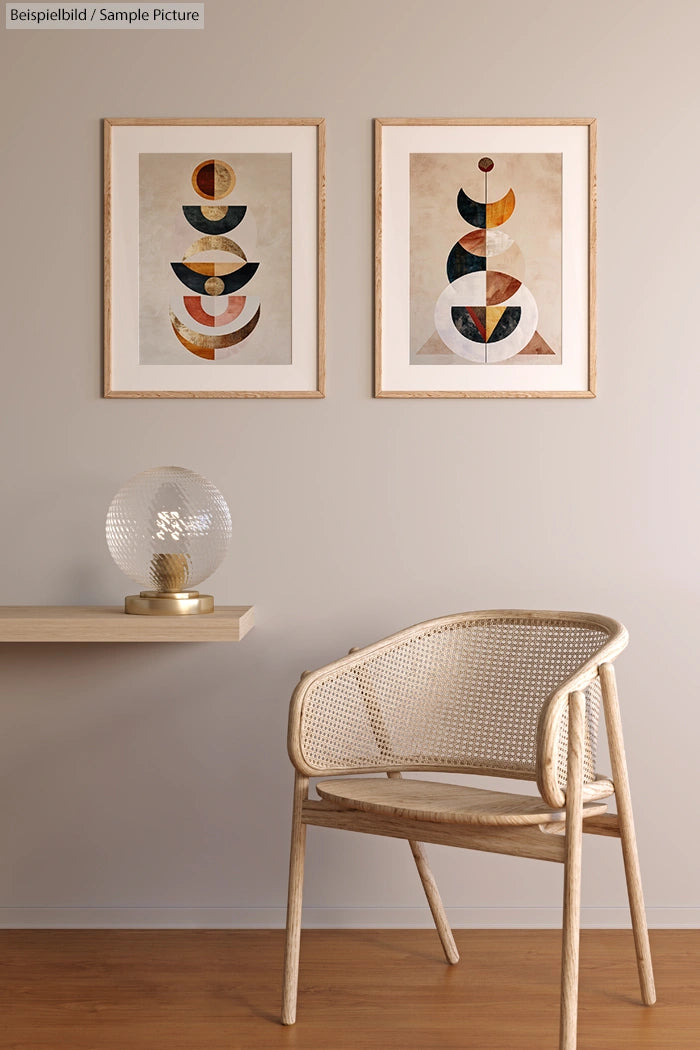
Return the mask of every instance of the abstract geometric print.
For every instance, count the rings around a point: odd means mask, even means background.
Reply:
[[[142,364],[197,364],[206,366],[248,364],[289,364],[291,357],[291,162],[288,154],[193,155],[145,154],[140,155],[140,202],[139,277],[140,309],[139,358]]]
[[[174,333],[185,348],[198,357],[211,361],[231,354],[236,346],[253,332],[260,318],[260,302],[255,300],[250,301],[245,321],[239,321],[239,317],[245,310],[248,297],[231,295],[250,281],[258,268],[258,262],[249,262],[243,249],[235,242],[222,234],[232,230],[241,222],[247,210],[246,206],[183,206],[183,212],[190,225],[206,234],[188,247],[181,261],[170,263],[174,273],[185,286],[201,294],[193,296],[182,295],[182,303],[191,320],[204,327],[217,327],[222,330],[215,336],[199,329],[186,326],[178,315],[179,299],[170,307],[170,319]],[[220,201],[232,192],[236,181],[235,172],[225,161],[210,159],[199,163],[192,174],[192,186],[201,197],[210,201]],[[226,258],[230,253],[235,261],[220,261],[221,254]]]
[[[412,154],[410,158],[410,192],[411,364],[434,364],[561,364],[561,154]]]

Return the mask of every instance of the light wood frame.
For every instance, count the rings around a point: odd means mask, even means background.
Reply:
[[[375,397],[590,398],[596,395],[596,123],[594,118],[469,118],[376,118],[375,123]],[[577,307],[571,316],[562,303],[562,326],[569,325],[576,344],[572,345],[563,326],[562,364],[572,362],[556,381],[551,376],[552,387],[535,388],[535,373],[544,380],[560,366],[519,368],[528,385],[524,389],[507,389],[508,373],[515,376],[512,361],[498,373],[498,385],[486,386],[487,378],[477,378],[477,370],[466,363],[452,367],[409,364],[409,326],[401,318],[409,313],[410,291],[408,284],[408,257],[403,258],[404,244],[408,251],[408,157],[411,152],[444,152],[420,146],[422,129],[453,129],[457,132],[469,129],[474,152],[482,150],[479,133],[498,133],[503,129],[514,129],[520,137],[523,129],[532,129],[534,135],[550,129],[578,129],[586,139],[586,165],[578,173],[579,182],[586,182],[585,193],[576,195],[576,205],[587,212],[576,221],[580,230],[575,255],[569,268],[564,256],[564,277],[574,292]],[[404,137],[393,148],[398,150],[399,164],[392,164],[390,181],[383,155],[393,129],[403,129]],[[388,238],[393,238],[398,247],[392,248],[388,283],[383,272],[388,256]],[[398,187],[405,198],[392,210],[392,193]],[[449,390],[431,385],[430,372],[435,383],[444,382],[454,373]],[[411,130],[416,132],[417,149],[411,147]],[[398,270],[402,275],[398,283],[393,276]],[[391,215],[400,215],[399,226]],[[395,239],[393,230],[400,230],[400,237]],[[566,384],[573,374],[577,382]],[[443,151],[461,153],[463,148]],[[484,366],[494,371],[499,365]]]
[[[140,118],[105,118],[104,127],[104,396],[110,398],[320,398],[325,396],[325,121],[321,118],[180,118],[162,119]],[[290,130],[298,129],[301,135],[314,134],[314,172],[306,171],[311,166],[305,155],[303,176],[295,169],[292,203],[298,194],[310,195],[305,211],[310,221],[301,233],[304,246],[304,264],[310,290],[303,300],[293,299],[292,364],[260,366],[260,387],[255,380],[245,389],[207,389],[206,366],[203,362],[185,363],[177,368],[187,368],[193,378],[192,384],[184,388],[184,381],[178,381],[178,389],[169,389],[165,374],[162,388],[147,377],[143,385],[134,376],[139,364],[132,361],[133,347],[126,351],[129,355],[128,382],[124,382],[119,366],[125,345],[133,344],[134,324],[130,322],[130,339],[122,335],[120,302],[115,300],[125,270],[120,245],[126,235],[132,239],[131,261],[134,257],[133,240],[138,238],[133,222],[125,224],[120,201],[124,198],[116,174],[116,162],[120,148],[120,132],[124,129],[138,129],[147,143],[148,130],[179,129],[181,142],[172,152],[198,152],[199,146],[186,147],[188,129],[210,129],[231,138],[227,152],[246,152],[245,145],[236,147],[236,129],[261,129],[269,132],[268,141],[274,141],[274,131],[279,128],[281,147],[267,152],[289,152]],[[138,333],[138,309],[133,295],[127,297],[127,306]],[[300,240],[293,240],[292,272],[296,265]],[[248,374],[255,373],[257,366],[245,366]],[[303,329],[298,328],[299,315],[304,316]],[[222,147],[213,145],[206,148],[214,153]],[[155,366],[167,374],[170,366]],[[156,146],[150,152],[169,152]],[[235,367],[225,372],[235,378]],[[305,338],[297,337],[297,331],[303,331]],[[134,194],[134,185],[129,185],[128,192]],[[315,258],[311,258],[311,245],[315,251]]]
[[[514,609],[445,617],[413,627],[357,651],[315,672],[304,672],[291,700],[287,746],[295,769],[282,1013],[282,1024],[294,1024],[296,1016],[306,829],[309,824],[408,840],[447,961],[455,965],[460,957],[422,843],[435,843],[562,863],[564,870],[564,886],[559,1050],[576,1050],[580,916],[582,832],[617,838],[621,840],[642,1000],[645,1005],[654,1004],[656,998],[613,661],[627,644],[627,631],[614,620],[596,615],[560,612],[538,613]],[[385,750],[386,727],[364,662],[405,646],[419,630],[461,622],[511,617],[521,623],[535,617],[574,623],[583,628],[595,627],[608,631],[607,641],[548,697],[542,708],[538,730],[536,779],[542,796],[542,807],[533,810],[533,798],[514,795],[508,807],[501,792],[478,791],[486,799],[480,812],[464,813],[438,804],[446,785],[438,784],[432,795],[433,819],[382,799],[382,780],[361,780],[360,796],[370,802],[355,802],[347,781],[331,780],[319,783],[320,800],[309,799],[310,776],[384,772],[391,780],[401,779],[402,773],[393,766],[321,769],[310,762],[303,749],[304,703],[311,690],[351,669],[359,688],[380,753]],[[587,734],[585,689],[599,682],[613,775],[584,784],[584,755]],[[568,736],[565,790],[556,781],[559,741],[553,725],[568,716]],[[618,813],[606,813],[602,799],[615,795]],[[452,771],[503,774],[503,770],[462,768]],[[411,769],[444,771],[444,765],[407,765]],[[411,785],[422,785],[430,800],[431,785],[412,780]]]

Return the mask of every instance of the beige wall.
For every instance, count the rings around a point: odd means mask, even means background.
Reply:
[[[2,696],[0,704],[0,924],[274,925],[283,921],[291,776],[284,740],[288,697],[300,672],[419,619],[463,609],[509,606],[591,609],[620,618],[630,629],[632,644],[618,666],[650,919],[655,924],[699,924],[695,791],[698,734],[697,258],[700,223],[697,42],[700,19],[695,2],[506,0],[494,5],[435,0],[250,0],[207,0],[205,32],[2,31],[2,50],[2,493],[0,602],[11,603],[117,603],[129,585],[109,560],[102,525],[111,494],[131,475],[149,466],[173,462],[203,472],[226,493],[234,516],[234,548],[211,584],[221,602],[256,604],[258,625],[241,645],[0,645]],[[134,116],[326,116],[328,137],[328,397],[323,401],[134,401],[101,399],[101,117]],[[373,400],[371,396],[373,252],[372,116],[597,116],[599,123],[599,396],[595,401]],[[407,925],[429,921],[404,845],[320,831],[309,833],[308,922]],[[556,924],[561,874],[551,866],[434,848],[435,869],[455,922]],[[624,923],[624,888],[614,842],[586,842],[585,922]]]

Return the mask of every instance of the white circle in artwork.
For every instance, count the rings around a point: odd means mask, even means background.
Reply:
[[[452,307],[476,307],[486,305],[486,271],[478,271],[464,275],[448,285],[440,295],[435,307],[435,324],[438,334],[447,347],[462,358],[477,363],[498,363],[513,357],[527,345],[536,331],[538,319],[538,310],[534,297],[522,283],[511,297],[497,306],[517,306],[521,308],[520,321],[512,333],[501,340],[491,343],[474,342],[462,335],[454,325],[452,314]]]

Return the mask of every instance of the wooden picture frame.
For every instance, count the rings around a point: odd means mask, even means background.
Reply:
[[[375,120],[375,397],[595,397],[596,217],[596,123],[594,119],[382,119]]]
[[[175,119],[109,118],[104,120],[104,396],[132,398],[323,397],[325,385],[325,123],[322,118],[294,119],[189,118]]]

